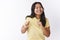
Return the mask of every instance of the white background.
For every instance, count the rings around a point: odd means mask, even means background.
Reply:
[[[36,1],[40,1],[43,5],[45,9],[45,13],[47,18],[49,19],[50,25],[51,34],[50,37],[46,38],[46,40],[60,40],[60,0],[0,0],[0,40],[26,40],[27,38],[26,33],[24,34],[21,33],[21,28],[24,22],[25,18],[25,16],[30,14],[31,13],[31,9],[30,11],[31,8],[31,5]]]

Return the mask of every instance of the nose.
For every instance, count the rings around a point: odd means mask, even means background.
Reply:
[[[41,9],[42,8],[38,8],[39,12]]]

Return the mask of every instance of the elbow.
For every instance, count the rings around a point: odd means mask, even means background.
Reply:
[[[22,26],[21,33],[25,33],[27,31],[27,27]]]
[[[50,36],[50,32],[46,34],[46,37],[49,37]]]
[[[23,30],[21,30],[21,33],[25,33],[25,31]]]
[[[47,37],[51,36],[49,35],[51,34],[47,35],[45,36]]]
[[[26,31],[27,30],[23,27],[22,26],[21,33],[25,33]]]
[[[22,31],[21,34],[22,32],[22,34],[26,32]]]

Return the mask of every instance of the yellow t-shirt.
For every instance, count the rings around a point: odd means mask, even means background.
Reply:
[[[31,21],[29,23],[29,27],[27,31],[28,39],[29,40],[45,40],[45,35],[44,37],[43,32],[39,25],[38,26],[37,21],[41,20],[39,19],[35,18],[37,17],[32,18],[28,17],[27,16],[26,21]],[[46,27],[49,27],[49,23],[47,18],[46,21]]]

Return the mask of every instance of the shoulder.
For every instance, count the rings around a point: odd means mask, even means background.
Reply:
[[[32,18],[30,17],[26,17],[25,20],[31,21]]]
[[[48,18],[46,18],[46,21],[48,21]]]
[[[50,25],[48,18],[46,18],[46,27],[49,27]]]
[[[26,17],[26,19],[31,19],[31,17]]]

